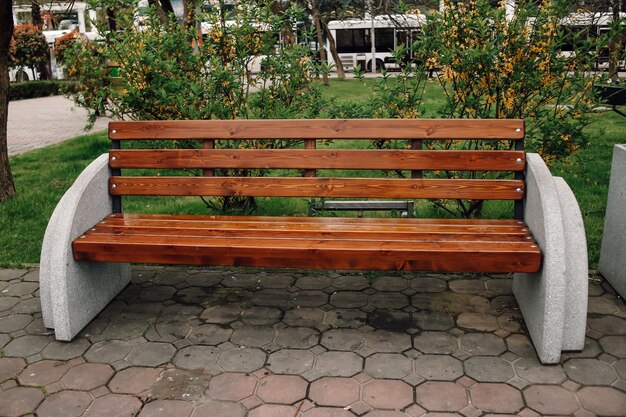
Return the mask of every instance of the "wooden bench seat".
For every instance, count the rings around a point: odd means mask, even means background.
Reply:
[[[113,148],[86,168],[57,206],[48,226],[42,249],[40,279],[43,320],[59,340],[71,340],[130,282],[130,263],[287,268],[514,273],[514,292],[542,363],[557,362],[562,350],[576,350],[584,346],[586,307],[586,255],[582,219],[571,191],[563,181],[552,176],[538,154],[525,154],[523,120],[353,120],[240,120],[111,122],[108,129]],[[506,219],[378,218],[306,217],[308,207],[326,201],[412,201],[423,213],[428,204],[419,199],[442,201],[452,199],[466,206],[479,206],[481,201],[501,200],[498,217],[505,210],[511,213]],[[288,203],[292,216],[181,214],[172,209],[191,202],[202,199],[254,198],[263,205],[274,199],[301,199]],[[126,208],[149,204],[154,197],[175,200],[166,214],[131,213]]]
[[[74,258],[83,261],[153,263],[230,266],[390,270],[429,270],[447,272],[537,272],[540,268],[542,253],[523,222],[514,220],[472,220],[404,219],[400,222],[392,218],[329,218],[230,216],[200,216],[111,214],[74,242]]]

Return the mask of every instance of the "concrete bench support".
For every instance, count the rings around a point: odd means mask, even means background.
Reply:
[[[599,266],[599,271],[623,298],[626,298],[626,144],[619,144],[614,147],[605,221],[602,242]]]
[[[111,212],[112,202],[108,190],[110,171],[108,165],[108,154],[103,154],[88,166],[79,176],[62,198],[51,216],[44,238],[42,247],[40,271],[40,292],[44,325],[55,330],[56,339],[69,341],[87,325],[130,281],[130,264],[74,262],[72,251],[72,241]]]
[[[545,364],[559,363],[562,350],[581,350],[584,346],[584,336],[586,324],[588,271],[586,249],[586,243],[582,218],[578,205],[570,189],[562,179],[553,177],[545,164],[539,155],[530,153],[527,156],[527,185],[525,205],[525,221],[536,239],[544,255],[542,270],[537,273],[515,273],[513,290],[541,362]]]

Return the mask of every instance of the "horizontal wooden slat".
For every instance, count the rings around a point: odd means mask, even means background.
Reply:
[[[541,255],[538,249],[529,243],[507,242],[397,242],[341,240],[232,238],[128,236],[121,236],[92,233],[73,242],[75,260],[114,262],[132,262],[232,266],[350,269],[434,270],[448,272],[466,271],[471,272],[535,272],[539,268]]]
[[[521,151],[486,151],[376,150],[297,149],[219,149],[173,150],[112,150],[109,155],[111,168],[145,168],[200,169],[229,168],[335,169],[408,170],[466,170],[489,171],[523,171],[525,167],[525,153]]]
[[[110,177],[110,194],[115,195],[193,196],[311,197],[354,198],[410,198],[443,199],[518,200],[524,198],[524,182],[517,180],[422,179],[337,178],[261,177]]]
[[[523,222],[512,220],[484,219],[460,219],[370,218],[300,217],[244,216],[172,215],[157,215],[131,214],[126,213],[110,215],[97,225],[97,227],[124,228],[129,228],[186,229],[190,228],[200,230],[208,229],[213,230],[262,230],[268,232],[290,230],[301,232],[316,231],[323,232],[392,233],[418,233],[492,235],[500,234],[509,236],[514,235],[530,236],[528,229]]]
[[[263,120],[143,121],[109,122],[109,137],[113,140],[142,139],[274,139],[278,138],[283,139],[474,139],[519,140],[524,138],[524,120],[511,119],[357,119],[301,119],[297,120]]]

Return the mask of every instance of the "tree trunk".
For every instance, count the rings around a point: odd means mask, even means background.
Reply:
[[[43,26],[43,22],[41,18],[41,8],[37,0],[31,0],[31,10],[32,24],[42,31]],[[47,80],[51,79],[51,68],[50,55],[49,51],[46,57],[46,61],[38,64],[37,69],[39,73],[39,78],[42,80]]]
[[[8,57],[10,41],[12,37],[14,25],[12,13],[12,0],[5,0],[0,2],[0,201],[4,201],[13,197],[16,192],[10,167],[8,158],[7,139],[8,103],[9,77],[8,73],[9,69]]]
[[[609,42],[609,77],[614,80],[618,79],[619,59],[622,51],[624,39],[620,29],[619,34],[613,35]],[[612,0],[612,22],[614,28],[620,26],[620,0]]]
[[[326,65],[327,63],[326,53],[324,47],[322,28],[321,20],[319,10],[315,1],[310,1],[316,33],[317,38],[318,48],[322,65]],[[328,74],[327,71],[322,71],[322,79],[323,85],[328,86],[329,84]]]
[[[111,7],[106,8],[106,14],[108,26],[110,31],[114,34],[117,30],[117,26],[115,10]]]
[[[328,28],[328,24],[322,23],[328,40],[330,52],[332,55],[335,62],[337,73],[339,79],[344,79],[346,78],[344,69],[341,61],[337,52],[336,43],[331,31]]]

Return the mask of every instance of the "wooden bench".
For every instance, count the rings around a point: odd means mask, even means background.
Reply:
[[[522,120],[238,120],[234,121],[167,121],[111,122],[108,133],[113,145],[108,157],[106,196],[109,210],[73,235],[68,248],[78,268],[110,268],[106,273],[112,283],[104,299],[109,300],[128,280],[127,263],[182,264],[186,265],[459,272],[506,272],[542,275],[542,250],[524,220],[526,155],[523,149],[524,125]],[[305,217],[305,213],[295,217],[156,214],[125,213],[122,209],[122,198],[127,196],[209,196],[326,198],[508,200],[513,201],[511,219],[444,219]],[[511,141],[507,150],[422,150],[422,140],[461,141]],[[295,148],[283,149],[261,146],[255,149],[217,148],[216,141],[256,140],[260,142],[277,140],[295,141]],[[70,339],[89,321],[74,325],[59,325],[54,306],[44,308],[45,325],[56,329],[57,338]],[[156,140],[200,141],[200,149],[158,149]],[[478,173],[471,179],[434,178],[424,171],[470,171]],[[402,140],[400,149],[368,149],[369,139]],[[264,170],[260,176],[218,176],[226,170]],[[128,148],[125,143],[139,140],[148,142],[147,149]],[[347,139],[361,140],[361,149],[346,149]],[[169,172],[138,176],[137,170],[165,170]],[[483,172],[509,172],[506,180],[491,174],[483,179]],[[406,173],[404,179],[393,175],[381,175],[381,171]],[[552,352],[541,359],[545,362],[554,361]],[[59,330],[66,327],[72,328],[62,336]],[[48,258],[42,254],[42,270]],[[563,346],[558,336],[558,354]]]

